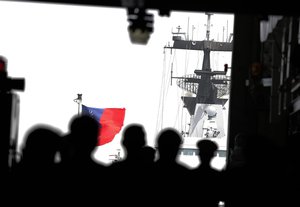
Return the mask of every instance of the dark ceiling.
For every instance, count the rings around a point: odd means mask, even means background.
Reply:
[[[178,11],[201,12],[213,12],[226,13],[243,14],[282,15],[300,15],[300,8],[296,0],[290,0],[280,1],[280,0],[268,2],[255,0],[239,0],[229,0],[225,1],[217,0],[180,0],[182,1],[177,0],[173,1],[169,0],[114,0],[33,0],[29,1],[25,0],[6,0],[9,1],[30,2],[33,3],[46,3],[65,4],[78,5],[95,6],[108,7],[125,8],[129,5],[140,4],[142,3],[146,9],[150,9],[159,10],[164,14],[168,13],[168,11]]]

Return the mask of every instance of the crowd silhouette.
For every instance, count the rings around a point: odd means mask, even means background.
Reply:
[[[227,207],[269,206],[280,204],[284,206],[292,201],[297,200],[291,190],[283,194],[282,188],[287,188],[286,180],[293,181],[298,176],[290,177],[294,172],[286,172],[283,167],[284,163],[281,151],[269,142],[268,137],[241,133],[236,136],[236,145],[227,165],[221,170],[213,168],[211,162],[219,147],[213,140],[205,139],[197,142],[199,161],[199,165],[193,169],[178,161],[178,153],[183,141],[182,135],[174,128],[169,127],[161,130],[157,136],[155,146],[149,146],[147,142],[147,134],[144,126],[138,123],[127,124],[122,131],[121,144],[125,153],[124,158],[108,165],[95,160],[92,155],[97,146],[98,136],[101,131],[101,126],[98,121],[86,115],[77,115],[70,119],[69,132],[64,134],[58,129],[52,126],[40,124],[29,129],[21,146],[20,158],[12,170],[10,178],[11,186],[10,190],[18,189],[17,194],[21,201],[33,205],[42,202],[57,204],[76,205],[80,203],[87,205],[100,201],[109,201],[111,206],[124,205],[189,205],[209,207],[218,207],[221,203]]]

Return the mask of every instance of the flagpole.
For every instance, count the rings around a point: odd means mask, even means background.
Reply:
[[[81,109],[82,99],[82,94],[77,94],[77,98],[75,100],[74,98],[74,103],[75,101],[78,105],[78,115],[82,114],[81,113]]]

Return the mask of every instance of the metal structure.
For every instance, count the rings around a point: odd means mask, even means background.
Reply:
[[[196,69],[193,74],[189,74],[182,77],[171,77],[177,79],[177,85],[181,88],[187,91],[196,95],[195,97],[187,96],[181,96],[182,100],[190,115],[194,115],[196,104],[219,104],[223,105],[227,102],[228,98],[222,98],[222,96],[229,93],[229,86],[230,78],[226,76],[227,70],[227,64],[224,65],[224,71],[213,71],[210,65],[210,52],[213,51],[232,51],[233,45],[233,41],[221,42],[217,42],[210,39],[210,20],[212,13],[206,13],[207,19],[206,39],[201,41],[187,40],[183,38],[185,33],[180,32],[180,27],[177,28],[178,32],[173,33],[173,46],[165,46],[165,48],[172,49],[197,50],[202,50],[204,54],[203,59],[202,70]]]

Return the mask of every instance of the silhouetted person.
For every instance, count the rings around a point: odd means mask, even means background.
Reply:
[[[203,206],[208,207],[218,207],[220,201],[224,200],[221,196],[222,190],[221,190],[224,186],[222,182],[221,172],[211,166],[212,159],[215,157],[218,149],[218,145],[213,141],[208,139],[204,139],[198,141],[196,145],[200,153],[198,154],[200,162],[196,168],[192,170],[193,174],[193,178],[192,182],[193,182],[195,186],[192,195],[194,195],[195,200],[195,205]]]
[[[226,195],[225,206],[228,207],[275,206],[285,206],[282,199],[285,192],[282,190],[281,167],[282,167],[279,154],[280,150],[271,143],[268,137],[255,134],[249,134],[245,140],[246,141],[243,152],[244,154],[244,165],[236,165],[230,166],[230,162],[229,164],[224,172],[226,182],[225,186],[231,186],[230,191],[225,191]]]
[[[237,167],[245,165],[245,149],[249,135],[245,133],[238,133],[235,137],[234,141],[234,145],[233,149],[231,153],[229,162],[228,167]]]
[[[137,123],[133,123],[126,126],[123,130],[121,140],[121,144],[124,150],[124,158],[111,164],[109,167],[109,173],[111,177],[112,185],[114,186],[117,193],[117,197],[114,201],[114,205],[141,205],[141,202],[144,202],[144,199],[147,193],[144,191],[145,179],[147,179],[143,171],[143,160],[141,155],[142,149],[147,143],[146,136],[146,132],[143,125]]]
[[[104,197],[106,188],[104,184],[103,179],[107,179],[106,166],[102,163],[94,159],[93,154],[97,146],[99,133],[101,133],[101,124],[93,118],[87,115],[75,115],[70,121],[70,132],[65,136],[60,148],[61,156],[62,182],[61,188],[65,191],[66,196],[79,196],[75,199],[81,199],[90,198],[85,201],[90,203],[94,197],[101,193]],[[102,189],[94,189],[101,183]]]
[[[141,158],[140,154],[141,152],[141,148],[145,146],[147,143],[146,136],[146,132],[144,128],[145,127],[140,124],[134,123],[135,124],[130,124],[128,125],[124,128],[121,140],[121,144],[124,150],[124,157],[122,160],[112,163],[110,167],[112,168],[123,167],[127,169],[127,167],[130,171],[132,167],[136,167],[140,164]]]
[[[61,140],[61,132],[57,129],[51,126],[47,125],[40,124],[35,126],[28,130],[27,134],[21,146],[21,155],[19,163],[18,161],[18,166],[16,170],[21,171],[24,175],[33,177],[38,178],[47,174],[51,174],[53,170],[56,170],[57,164],[55,159],[58,151],[59,144]]]
[[[158,157],[155,163],[155,177],[157,185],[156,189],[157,189],[156,193],[157,197],[156,200],[160,202],[159,204],[162,205],[169,204],[167,205],[174,204],[178,205],[181,204],[187,204],[188,200],[186,196],[188,192],[187,190],[189,185],[190,171],[187,167],[178,161],[178,155],[180,147],[183,141],[182,136],[176,129],[172,128],[164,128],[158,135],[156,140],[158,155]]]
[[[99,133],[101,133],[101,127],[100,123],[93,118],[87,115],[76,115],[70,120],[69,127],[69,133],[64,136],[60,147],[61,159],[61,163],[67,167],[75,167],[83,165],[87,167],[97,167],[102,166],[102,163],[98,162],[93,158],[93,154],[97,146],[98,141]]]
[[[60,172],[58,169],[58,165],[56,160],[56,156],[58,152],[58,147],[61,140],[61,131],[49,125],[42,124],[38,124],[29,129],[21,145],[21,156],[13,173],[14,177],[13,183],[11,185],[15,187],[11,193],[13,194],[19,191],[19,196],[15,202],[23,201],[22,205],[28,202],[34,205],[38,198],[43,200],[52,198],[51,194],[53,189],[55,189],[59,183],[58,177]]]

